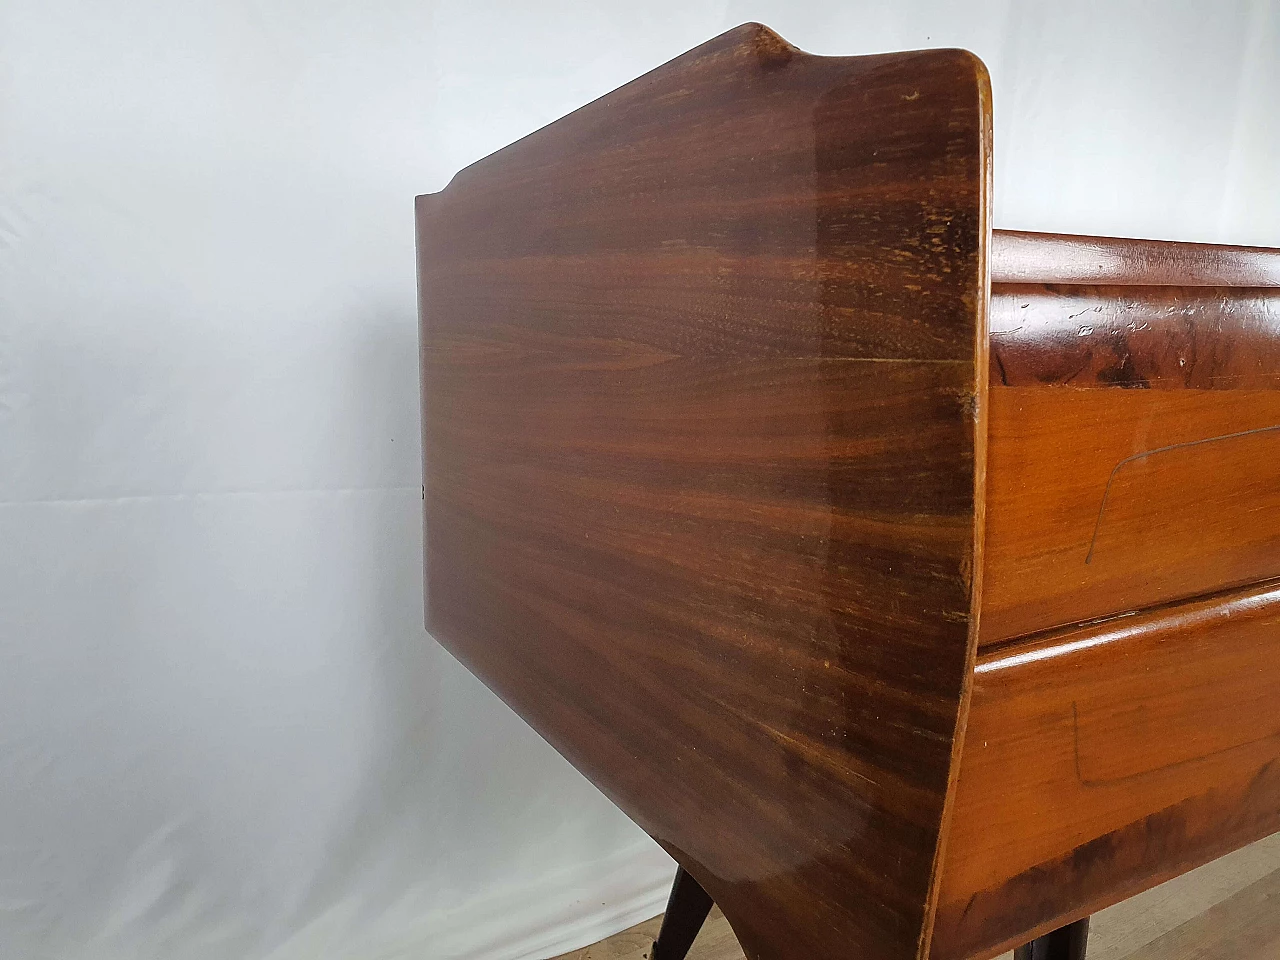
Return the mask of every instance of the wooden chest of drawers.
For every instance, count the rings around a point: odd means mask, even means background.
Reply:
[[[419,198],[428,629],[668,850],[723,909],[752,960],[981,958],[1037,937],[1280,827],[1280,251],[1001,232],[990,228],[990,91],[983,64],[960,50],[848,58],[810,57],[756,24],[720,37],[461,172],[443,192]],[[659,955],[679,955],[676,933]]]

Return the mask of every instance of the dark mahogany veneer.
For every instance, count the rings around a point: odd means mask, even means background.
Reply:
[[[806,55],[758,24],[735,29],[460,172],[443,192],[418,198],[428,629],[662,845],[725,911],[750,960],[984,958],[1041,935],[1280,827],[1280,251],[991,231],[991,101],[986,69],[972,54],[948,49],[841,59]]]

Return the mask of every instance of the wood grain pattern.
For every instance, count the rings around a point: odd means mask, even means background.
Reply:
[[[1116,286],[1108,287],[1022,284],[993,286],[991,304],[991,383],[995,386],[1063,385],[1078,388],[1114,386],[1143,389],[1280,389],[1280,288]]]
[[[1038,386],[993,388],[990,395],[986,560],[980,642],[984,645],[1066,624],[1128,611],[1280,575],[1280,390],[1074,390]]]
[[[1279,249],[1214,244],[1053,234],[1022,231],[996,230],[993,235],[991,253],[991,277],[993,284],[1057,284],[1242,287],[1280,287],[1280,253]]]
[[[1088,960],[1275,960],[1280,943],[1280,914],[1274,901],[1280,886],[1280,834],[1276,834],[1100,912],[1091,918]],[[563,955],[556,960],[650,960],[650,949],[662,919],[658,916],[592,946]],[[689,953],[688,960],[743,960],[743,953],[722,915],[715,910]],[[1012,960],[1011,952],[1000,960]]]
[[[418,198],[428,629],[681,862],[724,909],[749,960],[801,960],[853,955],[882,960],[987,956],[1280,827],[1279,712],[1280,586],[1280,550],[1280,251],[998,232],[989,248],[990,102],[985,69],[959,50],[831,59],[803,54],[760,25],[744,25],[459,173],[443,193]],[[971,682],[976,690],[965,749],[960,751]]]
[[[751,960],[853,956],[903,960],[927,953],[931,890],[972,643],[978,582],[987,344],[985,309],[990,109],[986,71],[972,55],[952,50],[856,58],[811,57],[754,24],[717,39],[461,172],[443,193],[419,199],[428,629],[692,872],[725,911]]]
[[[1280,828],[1280,585],[1273,583],[989,650],[978,661],[937,919],[934,960],[988,956],[1046,930],[1083,916]]]
[[[987,644],[1069,623],[1142,608],[1280,575],[1280,396],[1267,394],[1280,386],[1280,287],[1227,287],[1203,285],[1211,281],[1280,282],[1270,270],[1280,253],[1261,249],[999,233],[996,276],[1047,279],[1108,277],[1110,286],[1060,283],[995,283],[991,295],[991,401],[986,564],[981,643]]]

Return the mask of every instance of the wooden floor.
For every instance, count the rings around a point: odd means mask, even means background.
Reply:
[[[1088,960],[1280,960],[1280,833],[1098,914],[1091,922]],[[661,921],[658,916],[595,945],[565,955],[555,960],[647,960]],[[694,945],[687,960],[743,960],[743,954],[722,914],[716,908]]]

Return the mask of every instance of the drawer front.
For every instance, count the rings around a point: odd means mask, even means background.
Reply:
[[[1263,288],[999,284],[993,287],[990,312],[991,376],[985,579],[980,642],[988,644],[1055,627],[1280,576],[1280,289]]]
[[[991,955],[1016,940],[1094,911],[1280,828],[1280,586],[1275,583],[985,652],[978,662],[939,899],[933,955],[937,960]]]
[[[988,450],[986,556],[979,643],[986,645],[1043,630],[1280,576],[1280,390],[1141,389],[1042,387],[993,387]]]

